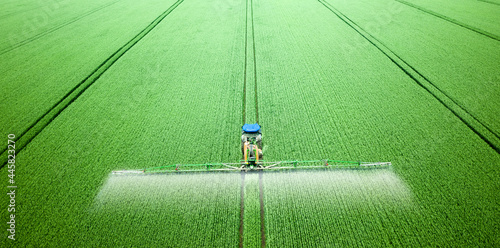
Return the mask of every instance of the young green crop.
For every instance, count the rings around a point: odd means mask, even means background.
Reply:
[[[266,25],[255,26],[259,85],[259,118],[266,129],[264,153],[267,161],[323,158],[360,161],[392,161],[393,173],[404,182],[414,197],[418,211],[405,213],[398,212],[389,206],[371,206],[372,198],[365,196],[369,209],[365,211],[347,199],[332,200],[328,194],[323,197],[320,185],[315,192],[304,186],[304,194],[287,197],[286,185],[268,185],[272,179],[265,177],[265,196],[277,195],[265,201],[267,244],[272,247],[298,246],[301,238],[325,244],[332,238],[341,246],[386,246],[390,245],[413,246],[417,244],[425,246],[469,246],[474,243],[496,245],[498,236],[494,231],[499,221],[494,213],[500,211],[496,202],[499,184],[493,175],[499,175],[500,156],[465,124],[404,72],[377,48],[322,4],[314,1],[307,2],[273,1],[254,4],[255,18]],[[384,16],[390,9],[385,9],[387,1],[330,2],[390,48],[394,48],[396,53],[435,82],[450,87],[448,93],[488,91],[487,95],[496,91],[491,84],[482,83],[499,72],[491,69],[499,65],[494,60],[498,45],[473,33],[430,16],[413,13],[420,18],[409,18],[413,10],[407,9],[404,15],[395,15],[392,22],[378,32],[373,33],[373,21]],[[443,33],[434,29],[439,26],[448,33],[455,33],[461,42],[477,40],[464,45],[462,50],[449,42],[454,36],[440,38]],[[489,111],[498,100],[489,101],[486,97],[472,104],[488,101],[480,112],[492,116],[497,110]],[[346,206],[342,211],[332,212],[332,206]],[[440,48],[451,52],[440,57]],[[303,185],[299,178],[289,184]],[[408,46],[417,42],[419,50]],[[465,58],[467,53],[471,53],[472,59]],[[302,192],[302,188],[294,187],[295,191]],[[457,60],[448,54],[459,57],[465,56]],[[438,60],[425,58],[438,56]],[[471,71],[461,67],[476,68]]]
[[[252,81],[253,61],[257,65],[259,120],[263,127],[265,160],[331,159],[392,162],[393,168],[381,170],[323,170],[311,172],[266,172],[263,178],[266,243],[269,247],[339,246],[500,246],[498,232],[500,157],[490,146],[372,44],[318,1],[255,1],[253,7],[255,35],[256,60],[248,60],[248,80]],[[110,176],[111,170],[144,168],[180,163],[233,162],[241,158],[240,143],[245,55],[246,18],[248,11],[244,1],[215,1],[185,0],[158,25],[115,63],[90,87],[60,114],[16,157],[17,211],[17,246],[58,246],[235,247],[239,245],[241,178],[239,173],[209,173],[135,176]],[[0,56],[1,111],[0,136],[24,130],[100,64],[174,2],[123,0]],[[330,1],[334,6],[453,97],[484,122],[494,127],[498,124],[497,91],[498,44],[464,28],[408,7],[386,19],[390,4],[402,4],[387,0],[363,1]],[[244,188],[244,246],[259,246],[260,236],[257,174],[249,174]],[[7,189],[7,171],[5,166],[0,172],[0,187]],[[0,206],[8,206],[8,198],[0,197]],[[0,246],[11,246],[7,239],[0,239]]]
[[[88,212],[89,238],[87,245],[94,246],[147,246],[192,247],[238,247],[239,205],[240,173],[183,173],[185,174],[143,175],[114,175],[109,177],[97,195]]]
[[[190,218],[198,218],[201,224],[191,221],[184,227],[180,219],[173,219],[177,213],[164,208],[171,203],[158,199],[153,202],[143,202],[138,198],[117,197],[124,206],[108,217],[88,215],[94,201],[111,170],[144,168],[178,163],[233,162],[240,159],[239,132],[241,125],[243,51],[244,43],[244,4],[219,7],[217,12],[211,2],[185,1],[135,46],[125,54],[33,140],[17,158],[18,187],[24,190],[19,196],[19,223],[18,232],[21,237],[17,244],[21,246],[43,245],[80,246],[90,243],[97,245],[120,242],[146,246],[183,246],[182,239],[196,247],[198,241],[205,245],[212,241],[225,242],[222,246],[238,246],[240,188],[220,185],[234,190],[234,201],[226,199],[232,194],[218,188],[220,182],[209,177],[204,181],[202,177],[192,181],[188,188],[194,192],[202,192],[207,199],[196,204],[177,198],[180,210],[185,211],[189,207],[193,208]],[[166,11],[165,3],[140,2],[148,6],[146,13]],[[131,5],[115,13],[119,16],[131,18],[127,13],[136,5]],[[171,197],[175,201],[175,192],[165,189]],[[147,213],[140,208],[159,208]],[[111,223],[99,224],[99,217]],[[6,176],[6,170],[2,169],[0,176]],[[234,213],[238,219],[227,216]],[[0,180],[1,185],[5,186],[6,181]],[[215,202],[215,196],[223,202]],[[5,198],[1,198],[0,203],[5,203]]]
[[[403,233],[409,231],[415,232],[422,223],[416,222],[408,222],[408,216],[418,215],[419,211],[409,188],[396,174],[389,169],[359,170],[340,169],[336,170],[326,169],[322,170],[270,172],[264,174],[264,190],[266,219],[267,241],[268,247],[295,247],[310,244],[315,247],[338,246],[342,247],[363,246],[406,246],[408,241],[401,238]]]

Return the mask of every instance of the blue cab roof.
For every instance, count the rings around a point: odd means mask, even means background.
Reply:
[[[261,128],[259,124],[255,123],[256,124],[244,124],[242,128],[243,131],[246,132],[251,133],[258,132],[260,129]]]

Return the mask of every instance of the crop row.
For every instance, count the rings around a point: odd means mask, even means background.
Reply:
[[[473,29],[477,29],[496,38],[500,37],[500,26],[496,24],[500,21],[500,8],[490,5],[496,0],[490,1],[473,1],[469,0],[447,1],[417,0],[411,0],[407,1],[400,1],[400,2],[409,4],[413,6],[437,15],[455,22],[461,25],[467,26]],[[496,4],[500,4],[498,0]]]
[[[245,186],[244,195],[244,210],[243,243],[243,247],[260,247],[262,242],[261,237],[260,207],[259,194],[259,175],[256,173],[246,173],[244,182]]]

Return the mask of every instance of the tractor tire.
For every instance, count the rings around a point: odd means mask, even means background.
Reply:
[[[262,136],[259,134],[256,138],[256,142],[258,147],[260,148],[258,149],[262,149]]]

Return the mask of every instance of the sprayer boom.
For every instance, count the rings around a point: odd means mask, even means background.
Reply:
[[[240,171],[263,170],[297,169],[320,168],[382,168],[390,166],[391,162],[364,162],[329,160],[325,159],[323,160],[291,161],[284,161],[270,162],[262,161],[257,164],[249,165],[242,165],[242,163],[217,163],[195,164],[182,164],[170,165],[148,168],[140,170],[127,170],[113,171],[114,174],[131,174],[154,173],[188,172],[205,171]]]
[[[138,170],[129,170],[113,171],[114,174],[131,174],[154,173],[183,172],[206,171],[238,171],[261,170],[298,169],[296,168],[381,168],[390,166],[391,162],[370,162],[348,161],[330,160],[326,159],[320,160],[312,160],[300,161],[296,160],[290,161],[286,161],[268,162],[263,160],[263,151],[261,126],[257,123],[253,124],[246,124],[242,126],[241,146],[242,152],[242,160],[238,163],[215,163],[193,164],[178,164],[155,167]]]

